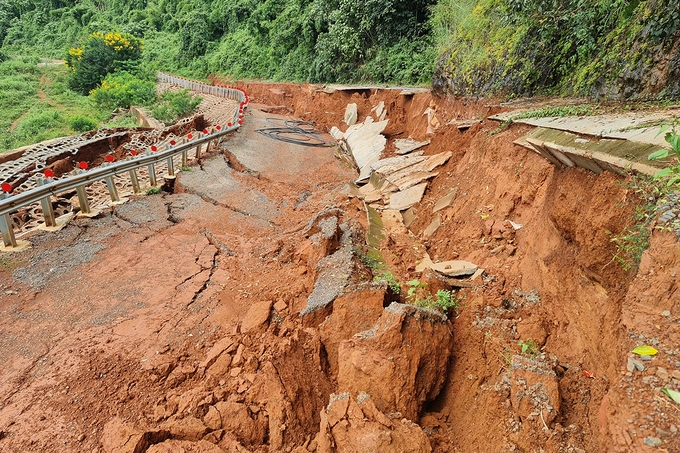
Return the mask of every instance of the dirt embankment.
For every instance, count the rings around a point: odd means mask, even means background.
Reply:
[[[108,221],[119,229],[91,239],[109,249],[89,265],[93,282],[112,271],[120,278],[99,295],[98,304],[107,305],[104,295],[112,292],[125,311],[109,313],[93,327],[79,324],[77,336],[60,332],[27,368],[30,349],[13,355],[15,374],[10,374],[0,414],[0,451],[74,451],[141,452],[348,451],[415,452],[539,451],[554,452],[676,451],[680,411],[658,389],[679,387],[678,326],[680,303],[675,277],[680,271],[680,246],[671,234],[656,230],[638,273],[626,273],[613,259],[617,249],[610,239],[630,225],[638,194],[623,178],[606,172],[598,176],[579,168],[561,169],[511,142],[528,130],[519,126],[494,134],[497,124],[484,118],[500,109],[471,101],[434,99],[441,128],[428,137],[425,111],[433,100],[428,93],[409,94],[380,90],[322,92],[311,86],[246,84],[252,105],[314,122],[321,131],[340,126],[347,103],[357,102],[360,122],[382,100],[388,112],[388,156],[396,138],[432,139],[424,154],[452,151],[453,155],[430,183],[409,229],[392,228],[380,251],[403,288],[397,297],[375,281],[359,258],[367,223],[363,203],[343,188],[354,173],[321,165],[297,179],[272,180],[265,170],[226,166],[226,159],[194,169],[177,187],[186,192],[146,201],[145,220],[132,208],[118,209]],[[484,274],[456,293],[462,299],[459,316],[451,311],[448,318],[405,305],[405,282],[417,278],[435,288],[451,288],[433,275],[415,273],[426,251],[433,260],[464,259],[486,270]],[[190,182],[203,174],[229,176],[274,207],[265,212],[220,202],[219,193],[197,194]],[[627,352],[638,343],[653,344],[661,351],[640,370],[627,370]],[[18,321],[42,296],[21,287],[18,302],[3,302],[3,310]],[[427,238],[422,235],[434,218],[433,205],[455,188],[455,200],[441,212],[441,226]],[[447,121],[484,120],[463,131]],[[163,266],[153,268],[138,256],[159,256]],[[235,141],[227,143],[229,162],[240,157]],[[194,264],[190,275],[182,275],[175,260]],[[2,283],[9,288],[18,285],[6,271]],[[310,310],[311,300],[333,302]],[[85,227],[81,239],[97,227]],[[158,211],[162,225],[151,217]]]

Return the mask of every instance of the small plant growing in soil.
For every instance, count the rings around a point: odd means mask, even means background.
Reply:
[[[532,339],[525,340],[527,341],[521,340],[518,341],[518,346],[520,346],[522,355],[533,358],[539,355],[540,351],[536,342]]]
[[[385,281],[387,284],[389,289],[393,294],[398,295],[401,293],[401,286],[397,278],[389,271],[386,271],[378,275],[374,276],[374,282],[380,282]]]
[[[153,195],[160,194],[161,192],[161,188],[159,187],[153,187],[149,189],[148,189],[146,193],[148,195]]]
[[[438,290],[434,297],[426,289],[428,283],[422,283],[418,280],[412,280],[406,283],[409,287],[406,298],[407,302],[418,307],[437,310],[445,313],[452,309],[458,314],[459,310],[459,301],[452,291],[444,290]]]

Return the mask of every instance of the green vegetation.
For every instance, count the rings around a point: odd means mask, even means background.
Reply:
[[[200,105],[202,98],[191,94],[188,89],[175,92],[166,91],[160,95],[158,101],[152,109],[152,113],[155,118],[168,124],[174,123],[179,119],[190,115]]]
[[[106,74],[118,68],[134,72],[126,62],[137,62],[137,55],[125,54],[137,52],[143,39],[145,50],[140,60],[149,71],[161,69],[196,78],[203,78],[213,72],[240,78],[325,82],[370,81],[400,83],[430,83],[436,57],[429,27],[430,8],[437,0],[368,0],[359,2],[347,0],[166,0],[125,2],[121,0],[83,1],[61,0],[56,3],[52,0],[0,0],[0,42],[4,51],[15,54],[39,52],[44,57],[65,58],[79,71],[86,72],[75,88],[82,92],[95,87]],[[97,50],[97,57],[87,49]],[[91,69],[105,67],[104,71]]]
[[[521,340],[518,341],[518,346],[520,346],[522,355],[533,358],[539,355],[540,351],[536,342],[532,339],[525,340],[527,341]]]
[[[651,230],[651,224],[656,215],[657,201],[662,201],[667,193],[667,184],[660,184],[658,180],[640,175],[634,175],[627,185],[629,189],[633,190],[640,201],[636,206],[631,220],[631,224],[620,233],[615,235],[608,231],[606,233],[612,235],[610,241],[616,244],[617,251],[612,260],[618,262],[625,271],[638,268],[642,254],[650,246]]]
[[[664,125],[658,134],[665,133],[664,137],[671,147],[671,149],[675,155],[676,161],[674,166],[665,168],[659,171],[654,177],[655,180],[667,180],[665,184],[669,187],[678,184],[680,181],[680,165],[677,160],[680,156],[680,135],[677,130],[680,123],[676,118],[671,124]],[[670,151],[666,149],[662,149],[649,155],[648,160],[654,160],[663,159],[669,157]]]
[[[121,71],[106,76],[99,87],[90,92],[90,97],[100,108],[112,110],[116,108],[123,108],[128,109],[132,105],[147,106],[154,102],[157,96],[155,82],[148,80],[143,80],[125,71]]]
[[[438,290],[434,296],[427,291],[427,283],[423,283],[418,280],[412,280],[405,283],[409,288],[406,297],[406,301],[411,304],[422,308],[440,311],[445,314],[452,308],[457,315],[459,311],[459,299],[457,299],[452,291],[444,290]]]
[[[443,56],[435,81],[440,86],[449,85],[456,94],[504,93],[511,96],[524,96],[538,93],[581,94],[604,98],[608,97],[625,98],[641,93],[649,81],[649,74],[657,67],[665,70],[664,59],[678,57],[677,32],[680,25],[680,3],[668,0],[441,0],[434,6],[431,22],[437,48]],[[668,80],[662,93],[659,86],[649,85],[650,96],[679,96],[680,85],[672,72],[668,72]]]
[[[152,187],[147,190],[146,195],[150,195],[148,196],[160,194],[162,191],[160,187]]]
[[[399,295],[401,292],[401,286],[397,278],[388,270],[385,271],[374,276],[374,282],[386,282],[390,291],[393,293],[391,294]]]

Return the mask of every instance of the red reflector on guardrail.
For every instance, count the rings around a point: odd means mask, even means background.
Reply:
[[[79,168],[83,170],[85,170],[89,167],[88,166],[87,162],[82,161],[82,162],[79,163]]]
[[[45,169],[44,175],[46,178],[50,178],[54,177],[54,172],[52,170],[48,169],[46,171]]]
[[[3,183],[1,186],[3,192],[8,193],[9,193],[12,191],[12,187],[11,185],[7,183]]]
[[[107,162],[111,163],[114,162],[115,159],[114,156],[110,155],[107,155],[105,158]]]
[[[154,152],[158,151],[157,150],[157,147],[154,145],[151,146],[151,151]]]

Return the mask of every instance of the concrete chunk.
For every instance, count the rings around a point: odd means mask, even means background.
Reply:
[[[436,271],[450,277],[456,277],[473,275],[479,267],[474,264],[466,261],[458,260],[453,260],[437,263],[433,263],[428,267]]]
[[[438,200],[433,209],[433,214],[452,205],[455,200],[458,191],[457,187],[450,190],[445,196]]]
[[[398,154],[403,155],[409,153],[430,143],[429,139],[425,141],[417,141],[410,137],[407,139],[396,139],[394,143],[397,149],[395,152]]]
[[[358,182],[369,178],[372,170],[371,165],[380,160],[381,155],[386,145],[386,138],[381,133],[387,125],[389,121],[385,121],[372,123],[364,123],[350,127],[345,133],[344,136],[346,142],[360,171]]]
[[[353,104],[348,104],[346,110],[344,117],[344,122],[349,126],[353,125],[357,122],[358,116],[358,108],[356,103],[351,103]]]
[[[431,238],[432,236],[438,229],[441,225],[441,215],[437,215],[435,218],[425,230],[424,229],[423,236],[426,240],[427,239]]]
[[[405,210],[411,207],[415,204],[421,201],[427,186],[427,183],[422,183],[403,191],[398,192],[390,196],[390,209],[398,210],[400,211]]]

